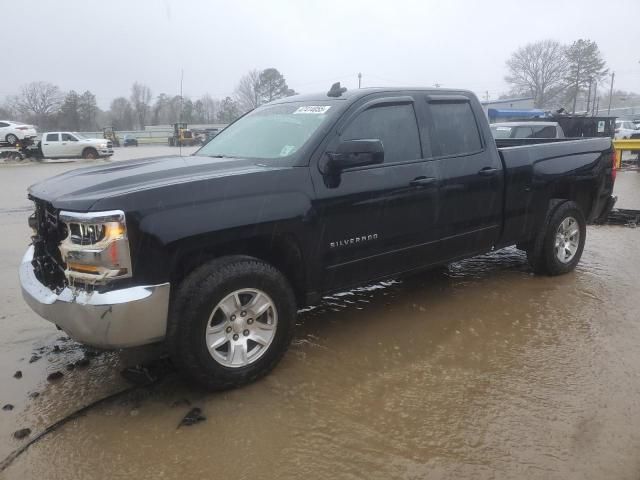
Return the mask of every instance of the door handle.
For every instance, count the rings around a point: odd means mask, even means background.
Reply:
[[[495,168],[491,167],[483,167],[478,173],[478,175],[484,176],[488,176],[495,175],[499,170]]]
[[[437,178],[433,177],[429,177],[421,176],[416,178],[410,182],[410,186],[416,187],[420,187],[429,185],[435,182]]]

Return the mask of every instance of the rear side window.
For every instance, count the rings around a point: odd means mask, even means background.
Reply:
[[[534,127],[534,137],[537,138],[555,138],[556,136],[556,127],[554,126],[545,126],[541,127]]]
[[[516,127],[515,132],[515,133],[512,138],[533,138],[534,136],[534,131],[532,127]]]
[[[46,141],[58,141],[59,135],[56,133],[48,133],[46,137]]]
[[[435,155],[443,156],[469,154],[480,151],[482,147],[480,135],[471,106],[468,102],[435,102],[429,104],[433,124],[430,133],[431,144]]]
[[[10,125],[4,122],[0,122],[0,128],[4,128],[9,126]]]
[[[384,148],[385,164],[418,159],[422,158],[418,129],[413,105],[409,104],[389,105],[374,107],[360,113],[346,128],[341,136],[341,140],[378,139],[382,141]]]

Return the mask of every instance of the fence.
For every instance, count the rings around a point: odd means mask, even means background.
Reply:
[[[137,139],[139,144],[168,144],[168,138],[173,135],[173,129],[157,129],[159,130],[143,131],[117,131],[116,133],[121,143],[125,135],[132,137]],[[103,138],[103,131],[97,132],[78,132],[86,137],[95,138]]]

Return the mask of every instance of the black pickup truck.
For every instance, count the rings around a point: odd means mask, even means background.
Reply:
[[[347,92],[335,85],[328,93],[290,97],[256,108],[214,137],[193,156],[151,158],[78,169],[33,185],[28,193],[36,208],[28,220],[35,233],[19,270],[23,294],[31,308],[81,342],[102,348],[120,348],[164,341],[177,365],[195,382],[209,389],[224,389],[242,384],[266,374],[281,359],[292,337],[298,308],[318,301],[328,293],[515,245],[526,251],[533,271],[554,276],[573,270],[580,259],[586,238],[586,225],[605,217],[614,204],[611,139],[605,137],[498,148],[477,98],[468,91],[436,89],[364,89]]]

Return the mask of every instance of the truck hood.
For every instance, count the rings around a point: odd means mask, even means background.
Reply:
[[[131,160],[98,166],[76,169],[34,184],[29,189],[29,195],[50,202],[55,208],[79,211],[89,211],[96,202],[103,199],[175,184],[204,180],[211,178],[243,175],[274,168],[256,164],[255,160],[242,159],[214,158],[199,156],[180,157],[175,156]]]

